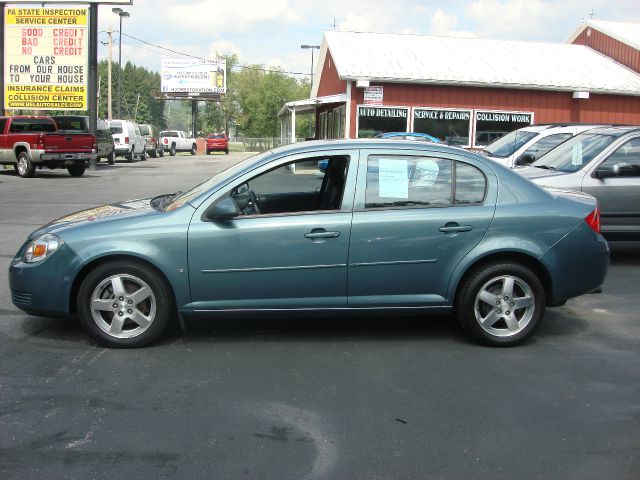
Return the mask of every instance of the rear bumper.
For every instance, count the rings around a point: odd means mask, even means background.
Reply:
[[[605,280],[609,265],[609,247],[604,237],[592,231],[586,222],[582,223],[551,248],[540,260],[553,272],[550,296],[547,300],[550,305],[556,304],[571,298],[592,292],[601,288]]]

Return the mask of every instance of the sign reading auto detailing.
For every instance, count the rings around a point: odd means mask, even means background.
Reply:
[[[383,105],[383,86],[371,86],[365,88],[364,95],[364,105]]]
[[[226,93],[226,61],[217,59],[211,60],[177,59],[162,59],[161,86],[161,92],[166,93],[185,93],[222,94]]]
[[[88,8],[18,8],[6,7],[5,12],[4,76],[4,96],[6,109],[52,110],[87,110],[88,64]]]

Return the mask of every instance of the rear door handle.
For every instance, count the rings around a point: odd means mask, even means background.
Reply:
[[[445,233],[457,233],[471,231],[473,226],[467,225],[460,225],[455,222],[449,222],[444,226],[439,228],[439,231]]]
[[[304,234],[305,238],[311,239],[336,238],[340,236],[340,232],[336,231],[316,231],[316,229],[315,229],[311,232]]]

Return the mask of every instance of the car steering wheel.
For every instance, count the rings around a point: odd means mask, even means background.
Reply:
[[[253,190],[249,190],[249,195],[253,208],[255,214],[261,214],[260,210],[255,192]]]

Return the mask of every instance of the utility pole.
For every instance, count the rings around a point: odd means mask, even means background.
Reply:
[[[136,104],[135,108],[133,121],[136,122],[137,120],[137,114],[140,97],[140,93],[138,93],[137,96]]]
[[[112,38],[112,28],[110,25],[107,32],[109,37],[108,42],[108,83],[107,106],[107,119],[110,120],[112,119],[112,49],[113,45]]]

